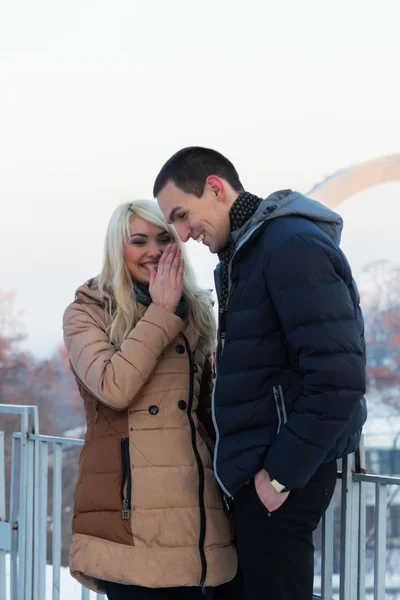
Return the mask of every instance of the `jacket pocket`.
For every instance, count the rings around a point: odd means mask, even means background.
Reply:
[[[123,520],[127,520],[130,518],[131,502],[131,470],[130,461],[129,442],[129,438],[121,438],[121,461],[122,471],[121,492],[121,496],[122,508],[121,515]]]
[[[273,392],[277,413],[278,418],[278,422],[277,433],[281,430],[282,425],[286,424],[287,420],[287,414],[284,396],[281,385],[273,386]]]

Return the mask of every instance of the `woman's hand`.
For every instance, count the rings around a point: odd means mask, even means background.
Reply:
[[[162,306],[167,310],[174,313],[181,299],[183,287],[184,261],[181,256],[181,251],[176,244],[167,247],[160,259],[157,270],[150,268],[150,275],[149,292],[154,304]]]

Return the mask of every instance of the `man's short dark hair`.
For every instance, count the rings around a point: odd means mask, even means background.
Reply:
[[[236,170],[232,163],[224,156],[215,150],[199,147],[189,147],[180,150],[169,159],[162,168],[157,177],[154,184],[153,193],[154,197],[157,197],[159,193],[170,180],[180,189],[186,193],[201,197],[203,193],[206,179],[211,175],[215,175],[224,179],[230,184],[235,191],[240,192],[244,190]]]

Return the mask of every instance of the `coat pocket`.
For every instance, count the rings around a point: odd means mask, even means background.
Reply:
[[[121,492],[121,496],[122,508],[121,515],[123,520],[127,520],[130,518],[131,502],[131,470],[130,461],[129,442],[129,438],[121,438],[121,463],[122,469]]]
[[[278,418],[278,422],[277,433],[281,430],[282,425],[286,424],[287,420],[287,414],[284,396],[282,386],[278,385],[279,386],[273,386],[273,392],[277,413]]]

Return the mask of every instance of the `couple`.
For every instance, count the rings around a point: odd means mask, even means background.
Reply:
[[[357,288],[348,263],[339,247],[342,219],[322,205],[288,189],[262,199],[244,190],[233,164],[217,151],[196,147],[180,150],[163,166],[154,184],[155,201],[136,201],[120,206],[111,217],[106,237],[105,257],[100,275],[79,288],[64,316],[64,339],[86,410],[87,430],[82,450],[73,514],[74,539],[70,557],[71,573],[87,588],[106,593],[109,600],[193,600],[198,599],[311,600],[313,581],[313,534],[332,497],[336,479],[336,460],[355,450],[366,418],[365,389],[365,348]],[[220,310],[217,336],[209,293],[199,288],[181,242],[193,238],[204,244],[220,258],[214,277]],[[213,359],[217,337],[216,360],[217,377],[214,381]]]

